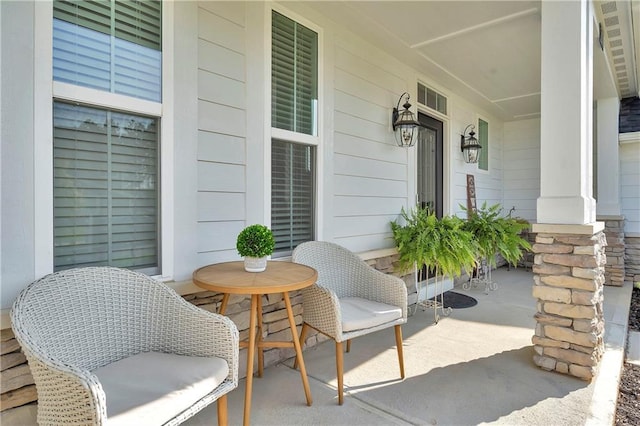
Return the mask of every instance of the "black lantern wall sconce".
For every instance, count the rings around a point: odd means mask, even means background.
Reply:
[[[481,146],[475,136],[475,125],[469,124],[465,129],[461,137],[461,151],[462,151],[464,160],[466,163],[473,164],[478,162],[480,155]],[[468,128],[472,128],[471,129],[466,137]]]
[[[414,114],[410,111],[411,105],[409,102],[410,96],[406,91],[400,97],[396,106],[393,110],[392,117],[392,127],[395,134],[397,145],[401,147],[410,147],[415,144],[421,124],[416,120]],[[403,98],[406,98],[402,111],[399,110],[401,102]]]

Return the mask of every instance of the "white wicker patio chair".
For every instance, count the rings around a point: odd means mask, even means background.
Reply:
[[[111,267],[89,267],[62,271],[48,275],[28,286],[15,301],[11,313],[13,331],[26,356],[35,381],[38,395],[38,409],[37,420],[40,425],[106,425],[179,424],[217,400],[219,425],[227,423],[227,393],[238,386],[238,332],[234,323],[226,317],[208,312],[189,303],[167,286],[139,273]]]
[[[347,352],[350,352],[350,339],[393,326],[395,330],[396,344],[401,378],[405,378],[403,357],[401,325],[407,322],[407,291],[405,283],[397,277],[385,274],[369,266],[360,257],[343,247],[334,243],[318,241],[311,241],[299,245],[292,254],[292,261],[314,267],[318,273],[317,283],[303,290],[303,325],[299,341],[304,342],[309,326],[336,341],[336,363],[338,387],[338,404],[343,405],[343,349],[342,342],[347,341]]]

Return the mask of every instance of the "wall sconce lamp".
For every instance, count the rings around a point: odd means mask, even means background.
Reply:
[[[395,134],[397,145],[401,147],[410,147],[414,145],[417,138],[418,132],[421,125],[415,118],[413,114],[410,110],[411,105],[409,102],[410,95],[405,91],[399,98],[397,106],[393,109],[392,118],[392,127]],[[403,110],[399,112],[400,103],[404,97],[406,97],[406,101],[403,105]]]
[[[472,164],[478,162],[480,154],[481,146],[475,136],[475,125],[469,124],[465,129],[461,137],[461,150],[463,154],[464,162]],[[468,137],[465,136],[468,128],[472,128],[471,129],[468,134]]]

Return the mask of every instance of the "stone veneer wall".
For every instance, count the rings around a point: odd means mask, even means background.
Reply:
[[[603,308],[603,292],[606,238],[604,232],[599,232],[594,235],[552,234],[538,233],[533,248],[535,255],[533,270],[534,274],[533,296],[537,298],[536,329],[532,340],[535,352],[534,361],[541,368],[575,376],[585,380],[591,380],[594,376],[604,349],[603,342],[604,327]]]
[[[625,236],[625,264],[626,280],[635,283],[640,282],[640,236]]]
[[[602,217],[598,217],[597,221],[606,223],[604,231],[606,236],[607,245],[605,249],[606,258],[605,279],[604,285],[619,286],[623,286],[625,279],[625,247],[624,220],[624,216],[606,216]]]
[[[12,329],[1,330],[0,353],[0,387],[1,391],[0,400],[0,411],[2,411],[37,401],[37,394],[33,379],[25,357],[17,341],[14,336]]]

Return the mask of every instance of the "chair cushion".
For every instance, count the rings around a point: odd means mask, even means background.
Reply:
[[[177,415],[214,390],[228,375],[228,366],[226,361],[220,358],[195,357],[155,352],[145,352],[120,360],[92,371],[98,377],[106,396],[108,425],[156,425],[163,424]]]
[[[341,308],[343,332],[358,330],[374,327],[385,323],[390,322],[402,317],[402,311],[399,307],[356,297],[345,297],[339,299]]]

